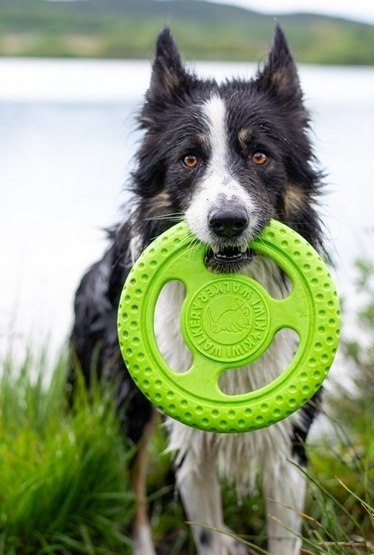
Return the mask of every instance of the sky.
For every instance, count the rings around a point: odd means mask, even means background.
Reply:
[[[210,0],[212,1],[227,4],[231,4],[266,13],[280,14],[290,12],[307,12],[338,16],[374,24],[374,2],[370,0],[278,0]]]

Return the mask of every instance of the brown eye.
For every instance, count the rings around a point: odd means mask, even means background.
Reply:
[[[269,158],[268,155],[263,152],[259,151],[256,151],[251,155],[251,159],[255,164],[260,166],[265,164]]]
[[[186,155],[183,159],[183,163],[185,167],[189,169],[193,169],[196,168],[199,162],[198,158],[194,155]]]

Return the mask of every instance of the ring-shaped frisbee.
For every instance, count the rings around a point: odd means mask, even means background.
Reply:
[[[122,292],[118,315],[119,342],[124,360],[134,381],[147,398],[163,412],[187,425],[207,431],[224,432],[248,432],[268,426],[288,416],[309,401],[320,387],[332,364],[337,348],[339,336],[340,314],[338,297],[329,272],[317,252],[298,233],[277,221],[271,220],[259,237],[250,243],[250,248],[257,253],[273,260],[291,280],[291,291],[287,297],[280,299],[273,298],[260,283],[242,273],[214,273],[205,266],[205,258],[208,247],[192,238],[185,222],[177,224],[161,235],[143,252],[130,272]],[[276,333],[284,327],[295,331],[299,338],[299,345],[292,361],[277,378],[258,390],[233,395],[225,393],[219,388],[219,377],[227,370],[249,365],[261,356],[270,346]],[[171,369],[160,353],[156,338],[154,326],[155,307],[160,293],[166,282],[177,280],[183,283],[186,293],[180,316],[182,336],[193,356],[192,366],[186,371],[180,374]]]

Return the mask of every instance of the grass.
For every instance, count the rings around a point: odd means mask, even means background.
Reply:
[[[62,554],[69,553],[104,554],[129,552],[129,540],[122,532],[122,527],[130,522],[134,505],[125,471],[131,451],[125,448],[108,390],[104,391],[96,385],[88,395],[81,383],[78,389],[78,394],[71,411],[67,411],[65,390],[66,362],[62,360],[58,363],[48,386],[43,386],[43,374],[46,369],[44,357],[39,362],[39,372],[35,381],[30,379],[30,368],[36,363],[28,356],[15,376],[12,362],[8,359],[4,365],[0,394],[0,428],[1,432],[0,459],[0,554]]]
[[[68,410],[65,391],[67,365],[63,358],[58,362],[48,385],[43,385],[43,376],[47,371],[45,357],[37,361],[28,356],[19,369],[8,358],[3,367],[0,394],[0,427],[2,440],[0,446],[0,553],[5,555],[34,554],[131,554],[129,535],[134,506],[127,469],[133,450],[124,444],[108,387],[95,383],[89,394],[81,382],[72,410]],[[332,449],[327,440],[309,448],[312,463],[307,473],[308,493],[304,519],[304,554],[373,554],[373,458],[370,443],[362,443],[359,436],[351,436],[335,422],[339,439]],[[166,455],[160,456],[166,444],[163,434],[159,433],[152,445],[149,485],[152,526],[159,553],[173,555],[193,555],[194,549],[190,530],[170,479],[170,460]],[[251,499],[239,504],[231,490],[225,486],[224,497],[227,524],[250,546],[258,545],[258,553],[266,553],[265,511],[260,491],[255,492]],[[374,425],[369,413],[363,412],[362,420],[366,419],[366,439],[373,432]],[[39,369],[36,378],[30,378],[36,365]]]
[[[114,555],[131,553],[129,536],[135,505],[131,492],[128,468],[134,449],[124,443],[112,400],[111,386],[94,382],[89,393],[80,379],[72,408],[67,406],[66,389],[67,362],[63,356],[51,371],[45,357],[26,356],[23,364],[15,364],[10,357],[3,363],[0,384],[0,555],[53,554]],[[328,405],[334,408],[328,416],[334,432],[308,447],[311,464],[306,472],[308,487],[304,518],[303,555],[374,555],[374,444],[374,388],[372,379],[374,364],[374,265],[360,261],[358,265],[358,289],[361,293],[356,325],[366,337],[366,341],[351,338],[343,343],[346,364],[351,365],[354,382],[353,393],[337,389]],[[174,490],[169,457],[163,453],[166,443],[161,430],[151,445],[151,461],[148,487],[152,529],[159,555],[193,555],[195,551],[190,528]],[[226,524],[258,554],[266,554],[265,510],[260,490],[255,491],[250,498],[239,504],[231,489],[223,487]],[[46,384],[45,375],[52,376]]]

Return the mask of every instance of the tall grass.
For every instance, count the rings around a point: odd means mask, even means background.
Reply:
[[[128,468],[133,449],[124,443],[112,400],[113,392],[108,384],[93,383],[89,393],[79,379],[75,399],[71,407],[67,407],[66,384],[67,363],[63,357],[51,371],[44,356],[38,358],[27,356],[21,365],[17,365],[9,358],[2,364],[0,386],[0,555],[54,554],[125,555],[131,553],[129,534],[135,504],[131,493]],[[311,463],[306,473],[308,488],[304,517],[303,542],[303,555],[374,555],[374,443],[374,387],[373,383],[374,355],[374,266],[360,262],[357,287],[363,293],[362,306],[357,315],[357,326],[365,336],[365,342],[351,337],[342,344],[346,362],[351,365],[355,388],[350,391],[338,389],[329,405],[334,434],[307,448]],[[195,555],[190,527],[174,489],[169,457],[163,453],[167,443],[161,430],[151,445],[151,462],[148,488],[152,529],[159,555]],[[266,554],[266,512],[259,487],[250,498],[239,504],[230,488],[224,488],[225,519],[228,526],[252,548],[252,553]],[[45,374],[52,378],[46,383]]]
[[[28,356],[15,377],[13,362],[8,359],[4,365],[0,393],[0,553],[11,555],[15,554],[80,553],[93,554],[130,553],[128,539],[121,530],[131,520],[133,502],[126,473],[130,454],[123,442],[108,388],[100,388],[97,383],[88,394],[81,382],[71,410],[67,410],[65,390],[67,361],[59,360],[48,386],[43,385],[43,374],[46,369],[44,356],[40,358],[38,376],[32,381],[30,369],[36,363]]]

